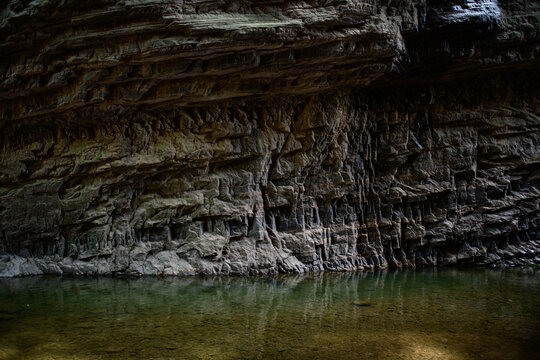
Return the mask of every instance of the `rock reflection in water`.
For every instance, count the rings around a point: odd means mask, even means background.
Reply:
[[[428,359],[535,358],[539,349],[540,276],[533,269],[525,271],[464,270],[327,274],[282,276],[271,278],[164,278],[117,279],[109,278],[87,279],[29,278],[0,280],[0,359],[24,358],[43,359],[129,358],[244,359],[268,358],[351,359],[378,358]]]

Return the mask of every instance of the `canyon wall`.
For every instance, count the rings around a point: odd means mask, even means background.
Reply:
[[[113,1],[0,1],[0,276],[51,274],[119,274],[144,275],[240,274],[434,266],[455,264],[510,265],[540,262],[540,131],[539,73],[540,3],[534,1],[336,0],[286,1],[139,0]]]

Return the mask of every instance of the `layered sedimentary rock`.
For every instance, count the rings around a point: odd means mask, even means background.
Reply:
[[[35,274],[254,274],[475,263],[487,265],[540,262],[540,117],[538,62],[540,23],[540,3],[532,1],[178,1],[44,1],[1,1],[0,11],[0,276]]]

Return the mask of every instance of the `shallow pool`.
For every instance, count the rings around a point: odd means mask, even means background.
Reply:
[[[535,269],[489,270],[459,270],[451,269],[408,272],[334,273],[266,278],[152,278],[130,279],[98,278],[24,278],[0,280],[0,359],[347,359],[540,359],[540,272]]]

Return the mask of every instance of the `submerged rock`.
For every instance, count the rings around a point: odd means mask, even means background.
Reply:
[[[538,262],[540,251],[540,131],[538,73],[539,3],[503,1],[322,1],[192,2],[143,0],[118,2],[42,1],[26,2],[10,0],[0,6],[0,276],[51,274],[93,275],[98,274],[163,275],[222,274],[257,274],[471,264],[517,264]]]
[[[356,301],[350,304],[354,305],[352,306],[363,307],[368,307],[372,305],[371,303],[367,302],[362,302]]]

